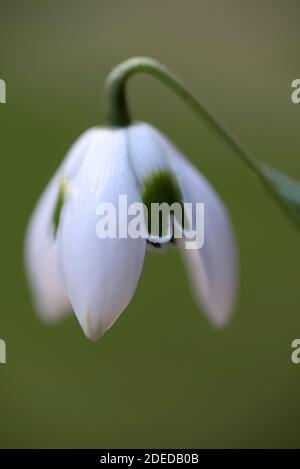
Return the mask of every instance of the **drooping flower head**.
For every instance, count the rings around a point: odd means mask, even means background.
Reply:
[[[86,335],[93,340],[101,337],[111,326],[129,303],[135,291],[141,272],[146,251],[162,251],[171,246],[180,249],[186,264],[192,287],[201,309],[215,326],[222,326],[227,323],[234,308],[237,286],[237,258],[236,247],[229,218],[221,200],[204,176],[180,153],[171,142],[152,126],[141,123],[131,123],[125,93],[125,82],[135,71],[147,72],[162,81],[171,89],[235,152],[294,223],[300,229],[300,185],[276,170],[256,162],[206,109],[184,84],[163,66],[149,58],[133,58],[114,69],[109,76],[106,87],[108,128],[93,128],[84,133],[72,147],[43,194],[32,216],[27,230],[25,252],[27,270],[37,309],[45,320],[52,321],[58,320],[73,309]],[[167,224],[153,216],[156,205],[169,207]],[[142,206],[140,217],[129,219]],[[137,234],[137,225],[142,225],[141,235]],[[103,218],[105,210],[114,216]],[[197,217],[202,214],[200,225]]]
[[[140,276],[147,247],[159,250],[162,245],[179,247],[187,264],[193,289],[202,309],[213,323],[220,326],[226,323],[233,308],[237,281],[235,244],[228,216],[220,199],[208,182],[158,130],[147,124],[140,123],[119,129],[91,129],[80,137],[68,154],[43,195],[32,217],[27,234],[26,249],[27,268],[39,310],[49,320],[59,318],[66,312],[73,309],[86,335],[93,340],[101,337],[128,305],[134,293]],[[134,239],[130,237],[101,238],[97,235],[98,207],[101,202],[118,205],[119,195],[126,195],[128,205],[141,202],[150,208],[152,203],[204,203],[204,245],[198,249],[185,249],[183,242],[170,237],[168,242],[158,236],[154,238],[150,232],[147,239],[141,237]],[[191,217],[190,224],[195,223],[195,217]]]

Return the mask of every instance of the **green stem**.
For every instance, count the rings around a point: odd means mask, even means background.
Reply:
[[[130,125],[131,121],[126,98],[126,84],[128,79],[133,75],[140,73],[146,73],[158,79],[176,94],[206,125],[215,135],[237,154],[242,161],[257,177],[266,189],[281,208],[289,217],[300,230],[300,218],[285,199],[279,193],[265,174],[262,167],[229,132],[212,114],[186,85],[164,66],[153,59],[145,57],[136,57],[128,60],[115,67],[108,76],[105,87],[106,109],[107,123],[113,127],[124,127]]]

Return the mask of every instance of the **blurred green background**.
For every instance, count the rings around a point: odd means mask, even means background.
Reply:
[[[300,77],[300,64],[297,50],[300,37],[300,5],[298,1],[209,0],[165,1],[32,1],[0,0],[0,77],[7,82],[7,105],[0,105],[1,203],[1,285],[0,338],[6,339],[8,364],[0,366],[0,447],[298,447],[300,442],[300,367],[291,363],[291,340],[300,337],[300,236],[273,204],[252,176],[231,153],[212,137],[169,91],[149,77],[135,77],[130,84],[131,105],[136,119],[149,121],[167,134],[215,185],[230,210],[238,239],[241,262],[241,281],[238,305],[231,323],[224,331],[214,331],[194,305],[179,254],[174,249],[162,255],[149,253],[134,300],[111,330],[98,342],[94,343],[85,338],[75,318],[71,317],[60,325],[49,327],[38,320],[32,306],[23,269],[23,240],[25,227],[36,200],[71,144],[83,130],[102,122],[102,82],[112,67],[130,56],[149,55],[165,63],[186,81],[256,157],[300,179],[300,107],[291,103],[291,80]]]

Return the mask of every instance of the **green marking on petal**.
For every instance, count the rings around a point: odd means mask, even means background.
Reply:
[[[54,228],[54,236],[56,236],[60,220],[62,210],[64,202],[68,184],[68,182],[66,178],[62,178],[60,181],[59,186],[59,190],[56,203],[55,208],[53,215],[52,221]]]
[[[148,232],[155,236],[160,236],[158,237],[166,236],[168,232],[168,228],[165,224],[161,212],[156,224],[158,226],[152,226],[152,218],[151,216],[153,208],[152,204],[158,204],[162,207],[164,206],[160,204],[166,204],[170,207],[175,203],[179,204],[182,212],[183,207],[182,202],[182,194],[176,179],[172,173],[166,170],[162,171],[157,171],[144,180],[142,187],[142,200],[148,211],[148,219],[145,220]],[[175,210],[175,217],[178,218]],[[169,209],[168,213],[170,213]]]

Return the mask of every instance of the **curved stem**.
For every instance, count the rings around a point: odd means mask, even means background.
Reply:
[[[296,226],[300,229],[300,218],[288,203],[284,197],[279,193],[265,174],[261,165],[253,159],[245,149],[213,115],[200,101],[188,87],[170,71],[164,66],[153,59],[145,57],[136,57],[128,60],[115,67],[108,76],[105,86],[106,114],[108,124],[113,127],[122,127],[130,125],[131,121],[126,98],[126,84],[128,79],[133,75],[140,73],[146,73],[158,79],[170,89],[203,121],[210,130],[237,154],[245,165],[254,173],[281,208],[286,213]]]

